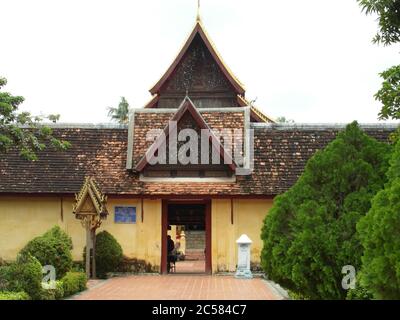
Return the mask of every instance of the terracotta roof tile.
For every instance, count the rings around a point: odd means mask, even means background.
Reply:
[[[134,133],[132,153],[133,167],[137,164],[144,155],[149,147],[152,145],[152,141],[146,141],[146,133],[152,129],[163,129],[167,126],[168,122],[174,115],[174,113],[168,112],[143,112],[145,113],[137,112],[134,117]],[[201,111],[201,115],[211,130],[232,129],[244,129],[245,118],[244,111],[241,107],[237,112],[211,111]]]
[[[256,127],[254,136],[255,156],[255,168],[251,176],[238,176],[236,183],[157,183],[141,182],[137,173],[126,170],[127,148],[127,140],[128,130],[124,128],[54,128],[55,135],[72,142],[72,148],[66,152],[56,152],[51,149],[39,153],[39,161],[31,162],[21,159],[16,152],[11,152],[0,157],[0,193],[62,194],[78,192],[86,176],[94,176],[102,191],[107,194],[152,195],[221,195],[225,196],[238,195],[261,195],[266,196],[280,194],[292,186],[301,174],[308,159],[318,150],[322,148],[335,138],[339,128],[331,127],[303,129],[294,127],[282,128],[276,127]],[[368,134],[382,141],[387,141],[389,133],[394,129],[377,127],[365,130]],[[135,121],[156,121],[151,117],[139,115]],[[208,119],[210,126],[221,126],[223,122],[215,120]],[[163,126],[162,122],[156,123],[152,122],[152,126]],[[144,150],[143,144],[139,144],[136,150]]]

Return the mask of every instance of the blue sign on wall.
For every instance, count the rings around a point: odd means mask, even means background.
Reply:
[[[115,212],[114,219],[115,223],[136,223],[136,207],[131,207],[123,206],[125,207],[120,206],[116,206],[114,210],[115,210]]]

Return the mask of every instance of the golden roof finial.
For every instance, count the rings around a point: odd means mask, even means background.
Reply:
[[[197,15],[196,20],[197,22],[201,22],[200,7],[200,0],[198,0]]]

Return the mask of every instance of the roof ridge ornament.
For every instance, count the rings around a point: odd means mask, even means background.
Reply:
[[[197,22],[201,22],[201,18],[200,11],[201,0],[198,0],[197,12],[196,21]]]

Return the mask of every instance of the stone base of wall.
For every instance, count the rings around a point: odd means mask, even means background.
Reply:
[[[124,257],[123,261],[122,262],[117,271],[117,272],[130,273],[150,273],[159,272],[160,269],[159,266],[154,266],[146,261],[134,258],[130,258]]]

